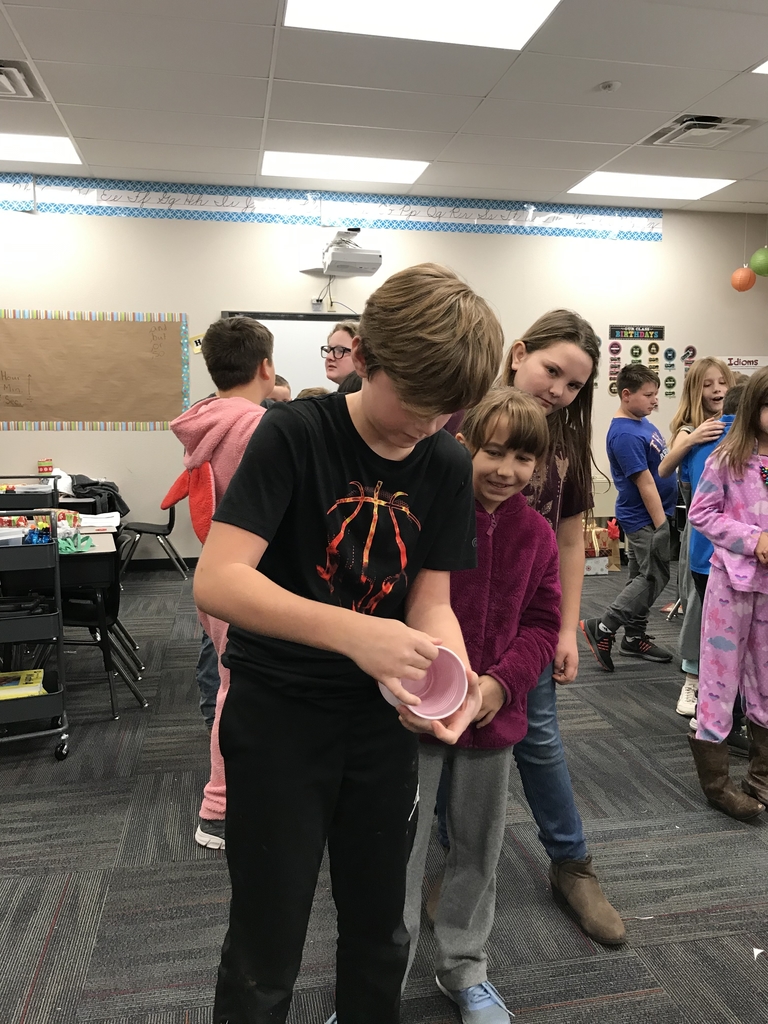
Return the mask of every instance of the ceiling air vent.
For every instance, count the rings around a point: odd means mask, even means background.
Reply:
[[[0,59],[0,100],[14,99],[19,100],[45,101],[46,97],[40,85],[29,66],[26,62],[18,60],[6,60]]]
[[[742,118],[687,114],[676,117],[642,141],[642,145],[685,147],[704,149],[715,148],[727,140],[765,123],[759,120]]]

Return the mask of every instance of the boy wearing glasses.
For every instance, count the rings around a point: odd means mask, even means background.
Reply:
[[[337,385],[355,369],[353,364],[351,342],[358,332],[358,322],[353,320],[346,320],[336,323],[328,338],[328,344],[320,347],[321,354],[325,360],[326,377]]]

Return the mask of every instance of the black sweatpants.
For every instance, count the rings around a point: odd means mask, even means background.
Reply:
[[[406,869],[415,821],[418,762],[416,737],[401,726],[395,709],[384,701],[376,688],[354,704],[331,699],[322,704],[289,697],[255,677],[234,669],[220,724],[220,744],[225,763],[227,796],[226,849],[232,888],[229,928],[224,941],[214,1008],[214,1024],[281,1024],[286,1020],[301,959],[321,859],[327,839],[338,928],[336,1006],[339,1024],[398,1024],[401,989],[408,958],[408,936],[403,924]]]

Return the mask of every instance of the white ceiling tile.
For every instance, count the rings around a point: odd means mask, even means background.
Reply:
[[[736,213],[760,215],[768,214],[768,203],[717,202],[705,200],[698,200],[682,208],[687,212],[726,213]]]
[[[61,105],[60,110],[73,136],[94,139],[108,139],[121,141],[238,149],[259,149],[262,121],[256,118],[220,117],[204,114],[122,109],[105,107]]]
[[[150,110],[163,110],[207,114],[225,113],[232,116],[263,117],[268,80],[262,79],[155,69],[39,61],[36,67],[52,97],[59,104],[99,105]]]
[[[756,74],[750,72],[738,76],[689,108],[692,113],[722,116],[735,116],[768,120],[768,75]],[[768,55],[768,36],[766,42],[766,52]]]
[[[256,179],[257,186],[263,188],[271,188],[322,191],[326,192],[331,191],[362,193],[366,194],[375,193],[399,195],[407,192],[410,187],[408,184],[397,184],[389,182],[380,182],[322,179],[305,178],[297,179],[286,177],[269,176],[259,175]]]
[[[759,153],[768,154],[768,125],[764,125],[757,128],[749,130],[718,146],[719,152]]]
[[[701,150],[652,146],[635,146],[615,158],[602,169],[613,172],[723,178],[741,178],[754,174],[768,163],[768,158],[762,154],[756,154]]]
[[[158,12],[158,0],[42,0],[14,0],[13,6],[30,7],[42,7],[66,10],[77,10],[116,13],[122,15],[140,15],[154,19]],[[273,26],[276,21],[278,0],[215,0],[215,20],[221,21]],[[211,0],[162,0],[162,14],[167,17],[211,20],[212,6]]]
[[[456,162],[500,164],[523,167],[559,168],[564,167],[586,170],[595,170],[627,148],[622,145],[570,142],[560,142],[476,135],[462,133],[454,137],[440,155],[441,160]]]
[[[559,6],[526,48],[531,51],[585,58],[626,61],[647,64],[742,71],[756,63],[766,51],[768,40],[768,11],[765,16],[710,9],[656,4],[637,0],[568,0]]]
[[[646,136],[670,119],[670,112],[649,110],[624,110],[495,99],[486,99],[465,124],[463,131],[469,134],[502,135],[519,138],[624,144],[633,144]]]
[[[400,40],[291,29],[284,29],[280,35],[275,78],[300,82],[312,82],[426,93],[485,96],[511,64],[516,52],[406,40]]]
[[[535,190],[552,193],[569,188],[584,177],[584,171],[524,168],[484,164],[479,166],[465,163],[448,163],[437,161],[429,166],[419,179],[420,184],[447,186],[458,185],[488,189],[502,189],[524,191]]]
[[[768,180],[768,157],[764,157],[765,163],[763,167],[758,171],[749,176],[751,180]]]
[[[765,13],[765,5],[764,0],[648,0],[653,4],[679,6],[694,8],[713,9],[743,13],[761,14]]]
[[[321,153],[401,159],[434,160],[452,137],[448,134],[399,131],[393,130],[278,121],[269,120],[264,149],[278,151]]]
[[[710,201],[764,202],[768,202],[768,180],[756,180],[752,179],[738,181],[706,197]]]
[[[555,103],[586,105],[611,108],[681,110],[721,86],[733,76],[733,72],[592,60],[532,52],[523,52],[491,93],[492,97]],[[596,86],[608,80],[622,83],[615,92],[600,91]]]
[[[27,7],[8,6],[12,20],[33,59],[54,61],[184,70],[193,68],[211,73],[264,77],[268,75],[273,29],[246,24],[233,27],[225,22],[188,20],[156,15],[150,21],[140,16],[98,11],[67,11]]]
[[[478,98],[414,93],[276,81],[273,86],[270,108],[270,117],[278,120],[310,122],[440,132],[457,132],[479,103]]]
[[[528,201],[537,202],[548,202],[554,194],[540,188],[522,191],[499,189],[487,189],[462,186],[453,186],[449,189],[442,187],[417,184],[411,187],[409,195],[416,196],[425,196],[448,199],[455,198],[470,198],[482,200],[489,200],[493,199],[524,202]]]
[[[259,152],[255,150],[212,148],[84,139],[75,139],[89,165],[107,165],[175,171],[214,172],[226,175],[231,173],[251,175],[256,173]]]
[[[48,103],[30,101],[8,100],[0,99],[0,133],[10,133],[52,135],[66,135],[66,130],[52,105]]]
[[[219,174],[212,172],[166,171],[149,168],[129,168],[106,165],[90,165],[90,176],[106,179],[122,179],[150,184],[155,182],[173,184],[182,184],[238,185],[255,188],[255,176],[250,174]]]
[[[14,59],[25,59],[26,55],[0,12],[0,57],[7,60]]]
[[[560,193],[554,197],[554,201],[562,204],[596,206],[607,208],[613,207],[647,209],[679,209],[686,204],[686,200],[666,200],[646,199],[634,197],[619,197],[595,195],[576,195],[566,192]]]
[[[87,165],[27,163],[20,161],[0,161],[0,173],[10,172],[17,173],[28,173],[38,175],[65,176],[88,176],[90,171]]]

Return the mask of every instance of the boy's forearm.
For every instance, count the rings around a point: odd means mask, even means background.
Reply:
[[[195,575],[194,593],[196,605],[210,615],[255,633],[303,644],[320,649],[345,654],[350,634],[358,627],[358,614],[349,610],[300,597],[280,587],[257,570],[245,564],[239,563],[207,570],[199,565]]]
[[[646,510],[655,528],[661,527],[666,521],[666,515],[654,479],[649,469],[637,475],[635,482]]]
[[[408,609],[406,616],[406,624],[412,628],[420,630],[435,638],[440,638],[442,646],[449,648],[461,658],[466,667],[470,667],[463,636],[460,625],[455,614],[449,604],[441,603],[428,605],[424,604],[417,604]]]

